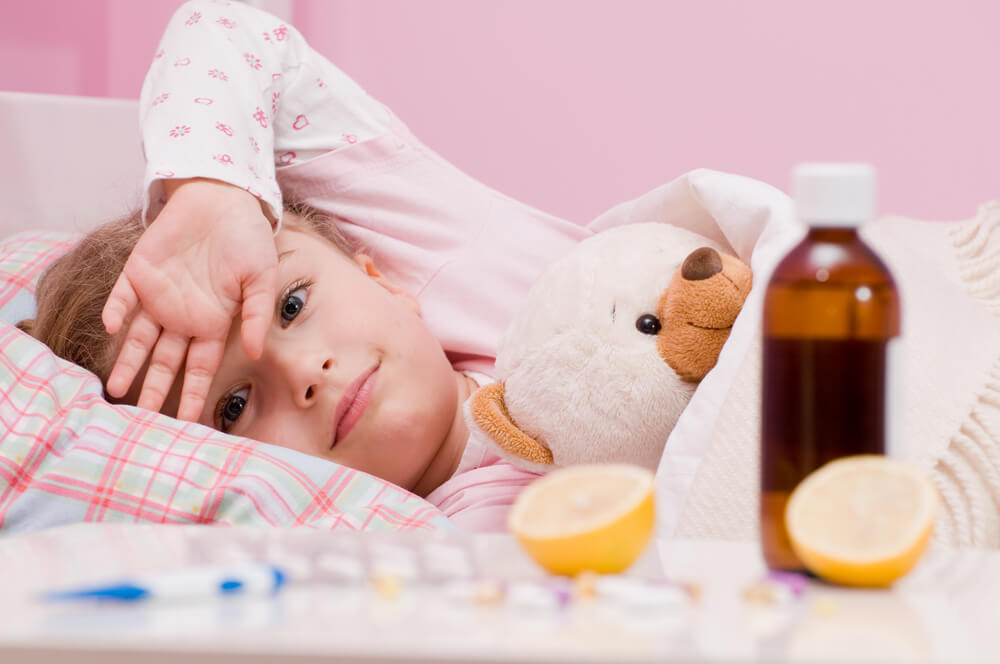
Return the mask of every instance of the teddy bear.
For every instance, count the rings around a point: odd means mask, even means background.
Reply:
[[[752,285],[751,268],[696,233],[664,223],[636,223],[605,230],[586,239],[546,269],[532,285],[523,304],[500,340],[496,364],[496,382],[479,388],[465,404],[465,415],[472,432],[495,447],[499,455],[519,467],[538,472],[579,463],[622,462],[655,469],[669,434],[699,382],[714,365]]]

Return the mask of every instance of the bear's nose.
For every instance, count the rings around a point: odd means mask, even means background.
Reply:
[[[682,277],[687,280],[691,281],[695,281],[707,279],[722,271],[723,267],[721,258],[717,252],[713,249],[708,247],[702,247],[692,252],[684,261],[682,267]]]

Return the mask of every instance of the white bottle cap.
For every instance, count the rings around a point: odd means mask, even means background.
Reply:
[[[798,218],[811,226],[855,227],[871,219],[875,211],[875,170],[871,165],[856,163],[807,163],[796,166],[793,173],[794,196]]]

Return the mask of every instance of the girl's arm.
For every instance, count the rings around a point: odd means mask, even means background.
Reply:
[[[245,190],[263,201],[265,212],[273,222],[281,219],[282,199],[275,177],[275,167],[284,167],[386,132],[389,113],[328,60],[314,51],[295,28],[268,14],[239,2],[188,2],[175,12],[159,45],[143,87],[140,103],[144,147],[147,156],[145,218],[154,219],[164,202],[163,179],[198,177],[220,180]]]
[[[270,227],[280,222],[282,202],[274,170],[385,132],[388,112],[324,58],[313,51],[295,29],[272,16],[239,3],[190,1],[172,17],[143,86],[140,108],[147,164],[144,219],[155,219],[132,253],[105,306],[104,321],[111,335],[124,329],[124,340],[106,389],[112,396],[123,397],[148,361],[137,405],[159,411],[182,365],[185,373],[178,418],[196,420],[218,367],[232,318],[241,311],[243,347],[250,357],[258,357],[273,317],[277,261]]]

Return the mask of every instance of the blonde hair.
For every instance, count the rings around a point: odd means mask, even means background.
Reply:
[[[17,323],[20,329],[46,344],[57,355],[94,373],[105,383],[114,364],[117,348],[115,341],[104,328],[102,313],[106,301],[129,256],[145,230],[140,211],[102,225],[86,235],[68,252],[52,263],[41,276],[36,292],[37,308],[36,317]],[[333,217],[303,204],[288,204],[282,222],[283,226],[312,233],[328,241],[349,257],[355,253],[349,242],[336,225]]]

